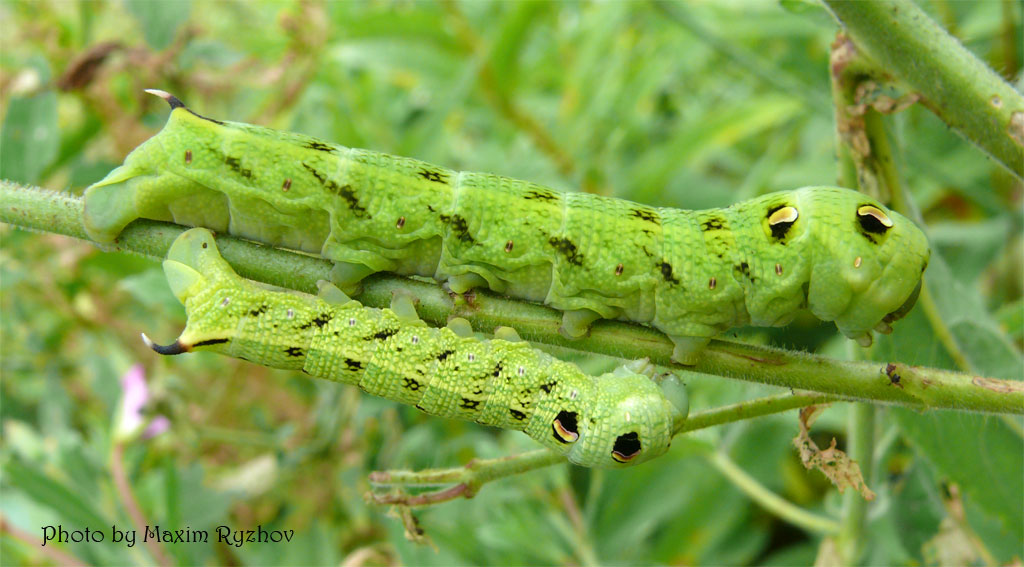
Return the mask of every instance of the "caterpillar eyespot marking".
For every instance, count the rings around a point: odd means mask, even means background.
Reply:
[[[817,317],[833,321],[845,336],[858,340],[884,319],[909,312],[930,253],[925,235],[911,221],[860,193],[835,187],[810,187],[764,195],[725,208],[696,211],[655,207],[583,193],[560,193],[537,184],[486,174],[454,171],[420,161],[326,143],[304,136],[200,117],[167,92],[154,90],[172,109],[164,130],[129,154],[122,165],[85,191],[84,227],[92,240],[112,242],[129,222],[144,217],[208,227],[271,245],[320,255],[335,264],[339,287],[355,286],[370,273],[387,271],[433,277],[440,281],[468,274],[481,276],[476,284],[511,290],[523,299],[542,301],[567,314],[584,310],[606,318],[623,318],[650,325],[676,339],[675,360],[692,364],[697,356],[686,345],[740,325],[774,325],[792,319],[793,311],[805,306]],[[709,305],[702,285],[746,260],[752,266],[786,265],[787,278],[763,278],[741,273],[744,283],[736,288],[717,280],[720,298],[736,290],[744,296]],[[208,168],[182,162],[184,152],[216,146],[229,138],[239,150],[216,150]],[[861,257],[864,267],[851,274],[848,258]],[[197,189],[184,198],[179,186],[183,179]],[[641,259],[628,274],[618,268],[634,257]],[[577,323],[572,336],[585,336],[587,323]],[[401,217],[415,224],[416,231],[404,232]],[[270,163],[255,158],[257,154],[279,156]],[[232,207],[235,202],[251,202],[253,207]],[[522,254],[511,255],[513,241]]]

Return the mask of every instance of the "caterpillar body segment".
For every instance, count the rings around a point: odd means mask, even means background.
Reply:
[[[563,453],[575,464],[594,467],[618,467],[640,463],[664,453],[670,444],[674,421],[686,413],[685,392],[681,397],[676,377],[653,379],[652,366],[641,360],[596,377],[583,374],[577,367],[536,350],[509,330],[499,333],[504,339],[485,340],[461,335],[449,328],[431,329],[418,319],[408,297],[396,297],[394,309],[370,309],[346,297],[337,287],[325,282],[318,297],[265,290],[239,277],[220,256],[209,230],[197,228],[180,235],[163,265],[173,291],[186,307],[188,323],[176,342],[166,346],[145,342],[162,354],[207,350],[273,367],[300,370],[312,376],[353,384],[369,393],[412,405],[432,415],[470,420],[482,424],[523,431],[542,444]]]
[[[596,318],[619,318],[651,325],[669,335],[677,345],[675,359],[691,364],[709,338],[738,325],[784,326],[802,307],[837,326],[847,337],[870,343],[872,329],[884,330],[911,308],[930,254],[926,237],[912,222],[862,194],[836,187],[812,187],[761,196],[724,209],[692,210],[660,208],[584,193],[561,193],[533,183],[482,173],[458,172],[416,160],[332,144],[301,135],[200,117],[169,94],[159,92],[173,107],[166,127],[130,154],[123,165],[86,191],[85,228],[94,239],[109,242],[136,217],[207,227],[270,244],[315,253],[336,263],[331,280],[350,293],[366,275],[379,271],[432,276],[459,292],[482,285],[504,294],[550,305],[565,312],[561,331],[569,337],[581,337]]]

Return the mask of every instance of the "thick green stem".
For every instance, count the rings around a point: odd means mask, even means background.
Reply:
[[[655,364],[795,389],[826,393],[850,399],[905,405],[918,409],[939,408],[984,412],[1024,414],[1024,383],[987,378],[933,368],[913,367],[898,363],[849,362],[779,349],[713,340],[696,366],[686,368],[671,361],[673,345],[663,334],[651,328],[617,321],[599,321],[588,337],[571,342],[558,334],[561,313],[545,306],[501,297],[483,290],[455,299],[438,285],[381,274],[369,277],[358,300],[371,307],[388,307],[394,290],[405,290],[419,298],[419,315],[428,323],[441,326],[451,317],[466,317],[479,332],[492,332],[498,326],[514,326],[526,340],[633,360],[647,357]],[[328,279],[331,264],[325,260],[223,236],[216,238],[223,255],[243,277],[315,294],[317,280]],[[0,183],[0,221],[34,230],[59,233],[83,239],[81,199],[36,188],[25,188],[6,181]],[[107,249],[129,251],[162,260],[174,239],[185,229],[179,226],[149,221],[135,221]]]
[[[922,103],[950,126],[955,129],[1019,178],[1024,178],[1024,97],[930,18],[911,0],[873,0],[869,2],[844,0],[824,0],[827,5],[859,48],[868,54],[879,67],[894,75],[923,96]]]
[[[851,404],[848,420],[848,443],[847,452],[850,458],[858,464],[863,475],[865,484],[870,486],[872,482],[873,455],[875,428],[875,409],[872,405],[861,403]],[[843,510],[840,531],[837,542],[840,554],[846,564],[856,564],[864,543],[862,538],[869,502],[856,490],[848,489],[843,495]]]

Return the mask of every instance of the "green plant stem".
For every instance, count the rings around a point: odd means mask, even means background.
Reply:
[[[760,505],[785,521],[809,531],[824,534],[834,534],[840,531],[840,525],[832,519],[809,512],[787,501],[768,489],[744,471],[722,452],[718,451],[709,451],[706,456],[710,463],[743,492]]]
[[[869,2],[844,0],[824,0],[826,4],[859,48],[868,54],[878,67],[887,70],[923,96],[922,103],[947,124],[955,129],[1019,178],[1024,179],[1024,97],[930,18],[911,0],[873,0]]]
[[[841,400],[840,397],[814,393],[803,393],[791,394],[782,394],[749,400],[692,414],[688,417],[679,419],[674,425],[673,435],[706,428],[727,423],[778,413],[813,405],[819,405]]]
[[[673,345],[662,333],[644,326],[616,321],[599,321],[587,337],[572,342],[558,334],[562,313],[541,305],[500,297],[483,289],[464,296],[453,296],[437,285],[379,273],[366,280],[358,300],[371,307],[388,307],[394,291],[404,290],[419,298],[418,314],[427,322],[441,327],[452,317],[467,317],[478,332],[492,332],[498,326],[512,326],[526,340],[633,360],[647,357],[655,364],[743,380],[867,401],[905,405],[916,409],[939,408],[984,412],[1024,414],[1024,383],[987,378],[927,367],[912,367],[899,363],[852,362],[772,348],[713,340],[696,366],[685,367],[671,361]],[[243,277],[309,293],[315,293],[317,280],[328,279],[331,264],[325,260],[223,236],[216,238],[222,254]],[[86,240],[81,224],[82,204],[80,198],[0,181],[0,221],[37,231],[54,232]],[[123,250],[162,260],[174,239],[185,229],[181,226],[150,221],[137,221],[128,226],[114,244],[100,246],[107,250]]]
[[[848,440],[847,455],[859,465],[866,485],[871,486],[871,474],[873,467],[873,456],[875,429],[875,409],[872,405],[861,403],[853,403],[850,408],[848,419]],[[837,543],[840,555],[846,564],[856,565],[863,546],[862,536],[869,503],[857,490],[849,489],[843,495],[843,505],[842,518]]]

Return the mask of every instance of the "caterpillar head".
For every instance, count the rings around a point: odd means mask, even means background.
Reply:
[[[926,236],[913,222],[864,194],[844,189],[818,187],[814,191],[802,190],[794,192],[791,209],[777,214],[776,231],[791,224],[793,229],[806,231],[804,254],[812,258],[807,288],[808,307],[820,320],[834,320],[842,333],[866,346],[871,343],[871,331],[890,332],[889,323],[903,317],[913,306],[920,290],[921,276],[928,263],[930,252]]]
[[[562,411],[555,417],[552,427],[555,436],[571,444],[566,456],[570,461],[581,466],[607,468],[618,468],[638,464],[666,453],[671,441],[674,421],[680,414],[686,415],[685,393],[674,376],[663,380],[660,386],[647,375],[635,373],[633,365],[627,365],[598,377],[592,399],[585,402],[578,412]]]

